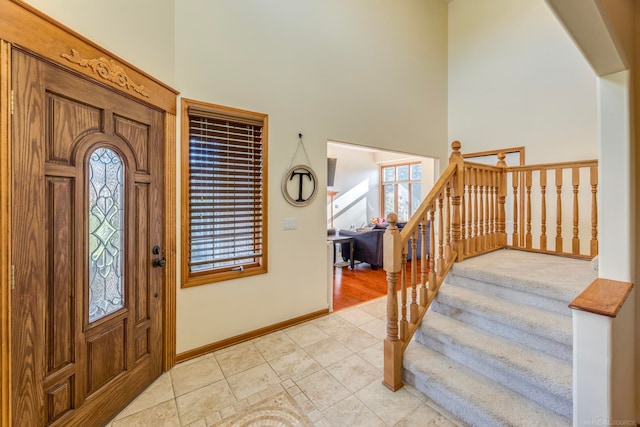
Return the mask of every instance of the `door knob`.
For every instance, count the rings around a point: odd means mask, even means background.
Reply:
[[[153,259],[153,264],[152,262],[153,267],[164,267],[166,264],[166,260],[164,257],[162,258]]]

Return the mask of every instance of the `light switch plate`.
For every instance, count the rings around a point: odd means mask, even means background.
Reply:
[[[282,223],[283,230],[293,230],[297,229],[297,219],[295,218],[283,218]]]

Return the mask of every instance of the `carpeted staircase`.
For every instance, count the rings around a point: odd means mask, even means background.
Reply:
[[[598,276],[588,261],[510,250],[501,250],[455,264],[442,286],[437,297],[405,352],[403,377],[406,383],[411,384],[462,421],[475,426],[542,426],[571,425],[572,413],[572,319],[568,303]]]

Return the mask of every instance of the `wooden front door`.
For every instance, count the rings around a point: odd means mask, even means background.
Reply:
[[[12,120],[13,173],[12,252],[15,268],[15,287],[12,293],[12,397],[14,426],[73,425],[90,426],[103,424],[161,374],[162,366],[162,267],[154,268],[153,261],[162,259],[163,203],[162,174],[163,114],[80,76],[14,48],[12,55],[12,82],[14,109]]]

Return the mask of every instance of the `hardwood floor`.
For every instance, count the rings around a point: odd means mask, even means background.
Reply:
[[[386,295],[387,289],[386,272],[382,269],[372,270],[369,264],[363,263],[355,265],[354,271],[347,267],[334,267],[333,311],[340,310],[367,301]]]
[[[354,271],[347,267],[334,267],[333,309],[336,311],[367,301],[387,295],[387,287],[386,272],[381,268],[373,271],[368,263],[361,263],[355,265]],[[407,271],[410,272],[410,264],[408,262]],[[400,280],[398,283],[398,289],[400,289]],[[419,273],[420,264],[418,264],[418,271]]]

